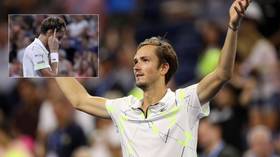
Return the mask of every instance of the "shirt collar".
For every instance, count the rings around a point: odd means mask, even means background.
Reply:
[[[44,52],[47,54],[49,54],[49,52],[46,48],[44,44],[43,45],[42,41],[37,38],[35,38],[35,43],[38,43],[39,44],[42,49],[43,47]]]
[[[168,106],[173,104],[175,100],[175,93],[168,88],[166,93],[162,99],[157,103],[153,105],[149,106],[149,108],[152,112],[156,112],[163,111],[166,109],[167,109]],[[131,105],[131,108],[134,110],[141,108],[143,101],[143,99],[142,99],[140,100],[139,100],[135,102]]]

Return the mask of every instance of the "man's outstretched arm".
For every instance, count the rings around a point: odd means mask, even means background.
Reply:
[[[56,77],[56,81],[63,92],[68,99],[75,108],[82,111],[98,117],[109,118],[109,114],[106,109],[105,104],[107,99],[101,97],[97,97],[89,95],[85,88],[74,78],[62,78]]]
[[[228,29],[226,37],[222,51],[217,68],[211,73],[209,74],[199,82],[197,91],[200,102],[203,104],[213,98],[216,94],[222,87],[231,77],[233,73],[234,64],[235,60],[237,43],[237,38],[238,28],[240,24],[242,18],[245,14],[245,12],[250,2],[250,0],[235,0],[232,5],[229,11],[229,15],[230,19],[229,20]]]

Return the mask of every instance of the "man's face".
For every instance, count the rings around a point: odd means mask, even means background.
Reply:
[[[147,87],[152,83],[153,83],[158,80],[161,74],[160,73],[160,68],[158,68],[159,60],[155,53],[156,47],[157,46],[150,45],[146,45],[142,47],[141,47],[136,53],[134,57],[134,73],[136,81],[136,85],[142,89]]]
[[[65,35],[65,30],[63,27],[60,31],[56,31],[56,37],[58,40],[60,44],[61,42],[61,41]],[[47,34],[48,37],[50,37],[54,35],[54,30],[49,30]]]
[[[203,148],[205,148],[209,147],[214,140],[214,138],[212,138],[216,135],[214,134],[217,134],[213,127],[211,125],[206,119],[205,121],[201,121],[199,125],[198,134],[198,141],[199,145]]]
[[[260,133],[256,134],[252,139],[250,144],[253,152],[259,156],[271,156],[272,152],[272,147],[273,147],[269,138],[266,134]]]
[[[61,41],[65,35],[65,30],[63,27],[60,31],[56,32],[56,37],[61,44]]]

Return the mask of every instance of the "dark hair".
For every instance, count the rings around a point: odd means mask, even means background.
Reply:
[[[46,34],[47,32],[47,31],[51,29],[52,30],[56,29],[57,33],[58,32],[62,30],[62,28],[66,28],[66,25],[63,19],[59,17],[49,17],[45,19],[44,19],[41,24],[41,33]]]
[[[157,46],[156,51],[156,56],[158,57],[159,61],[159,66],[165,63],[168,63],[169,65],[169,69],[165,77],[165,83],[166,85],[176,71],[178,66],[178,61],[177,56],[175,51],[169,42],[161,37],[152,37],[148,39],[147,39],[139,44],[137,50],[146,45],[150,45]]]

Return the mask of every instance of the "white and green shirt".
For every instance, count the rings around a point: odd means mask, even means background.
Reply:
[[[26,77],[39,77],[39,75],[38,70],[48,68],[50,68],[48,53],[49,55],[49,52],[45,47],[41,41],[39,39],[35,38],[35,40],[28,46],[26,48],[24,52],[23,61],[23,76]]]
[[[156,104],[149,107],[146,116],[141,109],[142,101],[137,99],[133,96],[129,96],[117,99],[109,100],[106,103],[106,107],[120,135],[123,157],[196,157],[197,155],[196,151],[197,147],[197,138],[199,119],[209,114],[209,101],[205,104],[200,104],[197,93],[197,84],[177,90],[173,92],[169,89],[163,98]]]

